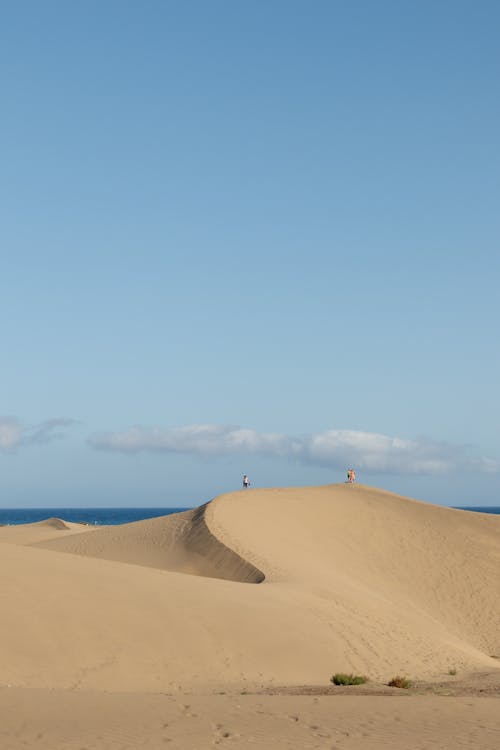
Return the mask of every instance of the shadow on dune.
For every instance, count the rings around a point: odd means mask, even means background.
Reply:
[[[260,583],[266,578],[262,572],[216,538],[206,525],[205,514],[208,502],[199,507],[185,512],[112,527],[102,527],[91,532],[37,543],[33,545],[57,551],[135,564],[194,575],[247,583]]]

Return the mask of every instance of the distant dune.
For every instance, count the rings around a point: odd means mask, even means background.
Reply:
[[[89,527],[83,524],[64,521],[58,518],[50,518],[45,520],[28,524],[23,524],[9,525],[0,527],[0,543],[6,543],[24,545],[34,544],[41,541],[47,541],[71,535],[89,531]]]
[[[355,671],[383,681],[398,673],[427,678],[447,673],[450,668],[472,671],[500,669],[500,616],[500,517],[438,507],[367,487],[343,485],[320,487],[242,491],[224,495],[194,511],[115,527],[84,527],[55,519],[23,529],[7,527],[0,529],[0,550],[4,590],[0,623],[0,659],[3,681],[17,686],[160,692],[269,686],[327,683],[332,671]]]
[[[32,525],[39,526],[50,527],[56,529],[63,529],[65,530],[70,529],[70,525],[61,519],[56,517],[51,518],[36,522]]]

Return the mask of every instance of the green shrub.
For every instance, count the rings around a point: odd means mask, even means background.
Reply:
[[[407,689],[412,686],[412,682],[405,677],[400,676],[396,676],[388,682],[388,686],[395,687],[403,689]]]
[[[350,674],[339,673],[335,673],[330,679],[331,682],[336,685],[357,685],[366,683],[369,679],[365,676]]]
[[[453,667],[448,670],[448,674],[452,676],[455,676],[457,673],[457,669]]]

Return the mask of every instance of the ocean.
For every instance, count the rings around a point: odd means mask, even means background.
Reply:
[[[137,508],[42,508],[0,509],[0,525],[13,525],[37,522],[52,517],[57,517],[66,521],[96,525],[117,525],[182,512],[190,508]],[[489,506],[491,507],[457,507],[456,509],[494,514],[500,514],[500,507]]]
[[[117,525],[182,512],[190,508],[79,508],[62,508],[40,508],[0,509],[0,525],[12,525],[32,523],[54,517],[60,518],[66,521],[96,525]]]

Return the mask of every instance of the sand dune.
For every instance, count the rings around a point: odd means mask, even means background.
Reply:
[[[315,619],[315,627],[323,632],[325,623],[338,646],[334,656],[346,668],[368,669],[380,676],[384,663],[388,663],[388,650],[399,655],[400,667],[427,672],[444,668],[443,659],[469,667],[490,663],[490,656],[500,651],[499,634],[500,555],[498,518],[465,513],[410,500],[368,488],[342,485],[333,487],[257,491],[227,495],[195,511],[100,531],[92,536],[62,537],[41,545],[58,550],[244,582],[260,582],[266,576],[267,584],[280,584],[280,596],[286,585],[304,598],[300,618]]]
[[[50,518],[42,521],[26,524],[7,526],[0,527],[0,542],[23,545],[35,544],[38,542],[46,542],[52,539],[60,539],[65,536],[86,532],[94,528],[83,524],[64,521],[58,518]]]
[[[500,652],[500,517],[439,507],[363,486],[342,485],[323,488],[278,489],[252,493],[247,499],[239,493],[221,498],[207,509],[207,523],[215,535],[265,572],[267,582],[292,585],[306,596],[323,594],[334,608],[330,616],[332,632],[347,644],[351,639],[355,644],[350,653],[358,652],[362,660],[351,658],[350,666],[362,668],[363,664],[376,669],[376,661],[385,651],[384,645],[390,640],[392,649],[410,669],[443,665],[442,656],[470,664],[484,662],[479,651],[487,657]],[[404,660],[405,651],[420,655],[418,663]]]
[[[420,677],[444,674],[452,667],[462,670],[499,669],[500,646],[500,586],[499,565],[500,518],[445,509],[368,488],[336,485],[326,487],[238,492],[221,497],[193,512],[121,526],[77,533],[50,528],[59,535],[45,541],[24,539],[27,546],[0,544],[7,602],[0,625],[0,655],[5,682],[24,686],[146,691],[327,682],[332,671],[360,671],[376,679],[386,679],[398,672]],[[2,529],[3,541],[15,529]]]
[[[69,524],[61,519],[56,517],[52,517],[39,522],[35,522],[32,526],[47,527],[62,530],[66,530],[71,528]]]
[[[185,750],[230,741],[232,746],[346,748],[457,746],[495,748],[499,731],[500,657],[500,517],[445,509],[362,486],[337,485],[311,488],[252,490],[225,495],[193,511],[117,527],[95,528],[51,518],[42,523],[0,529],[1,588],[0,593],[0,738],[3,748],[34,747],[39,749],[157,747],[169,740]],[[374,696],[318,696],[334,671],[352,671],[369,675]],[[396,673],[431,682],[424,695],[391,700],[376,692]],[[463,692],[452,698],[431,697],[435,680],[445,681],[437,692],[448,693],[449,669],[458,670]],[[479,684],[489,686],[483,699]]]

